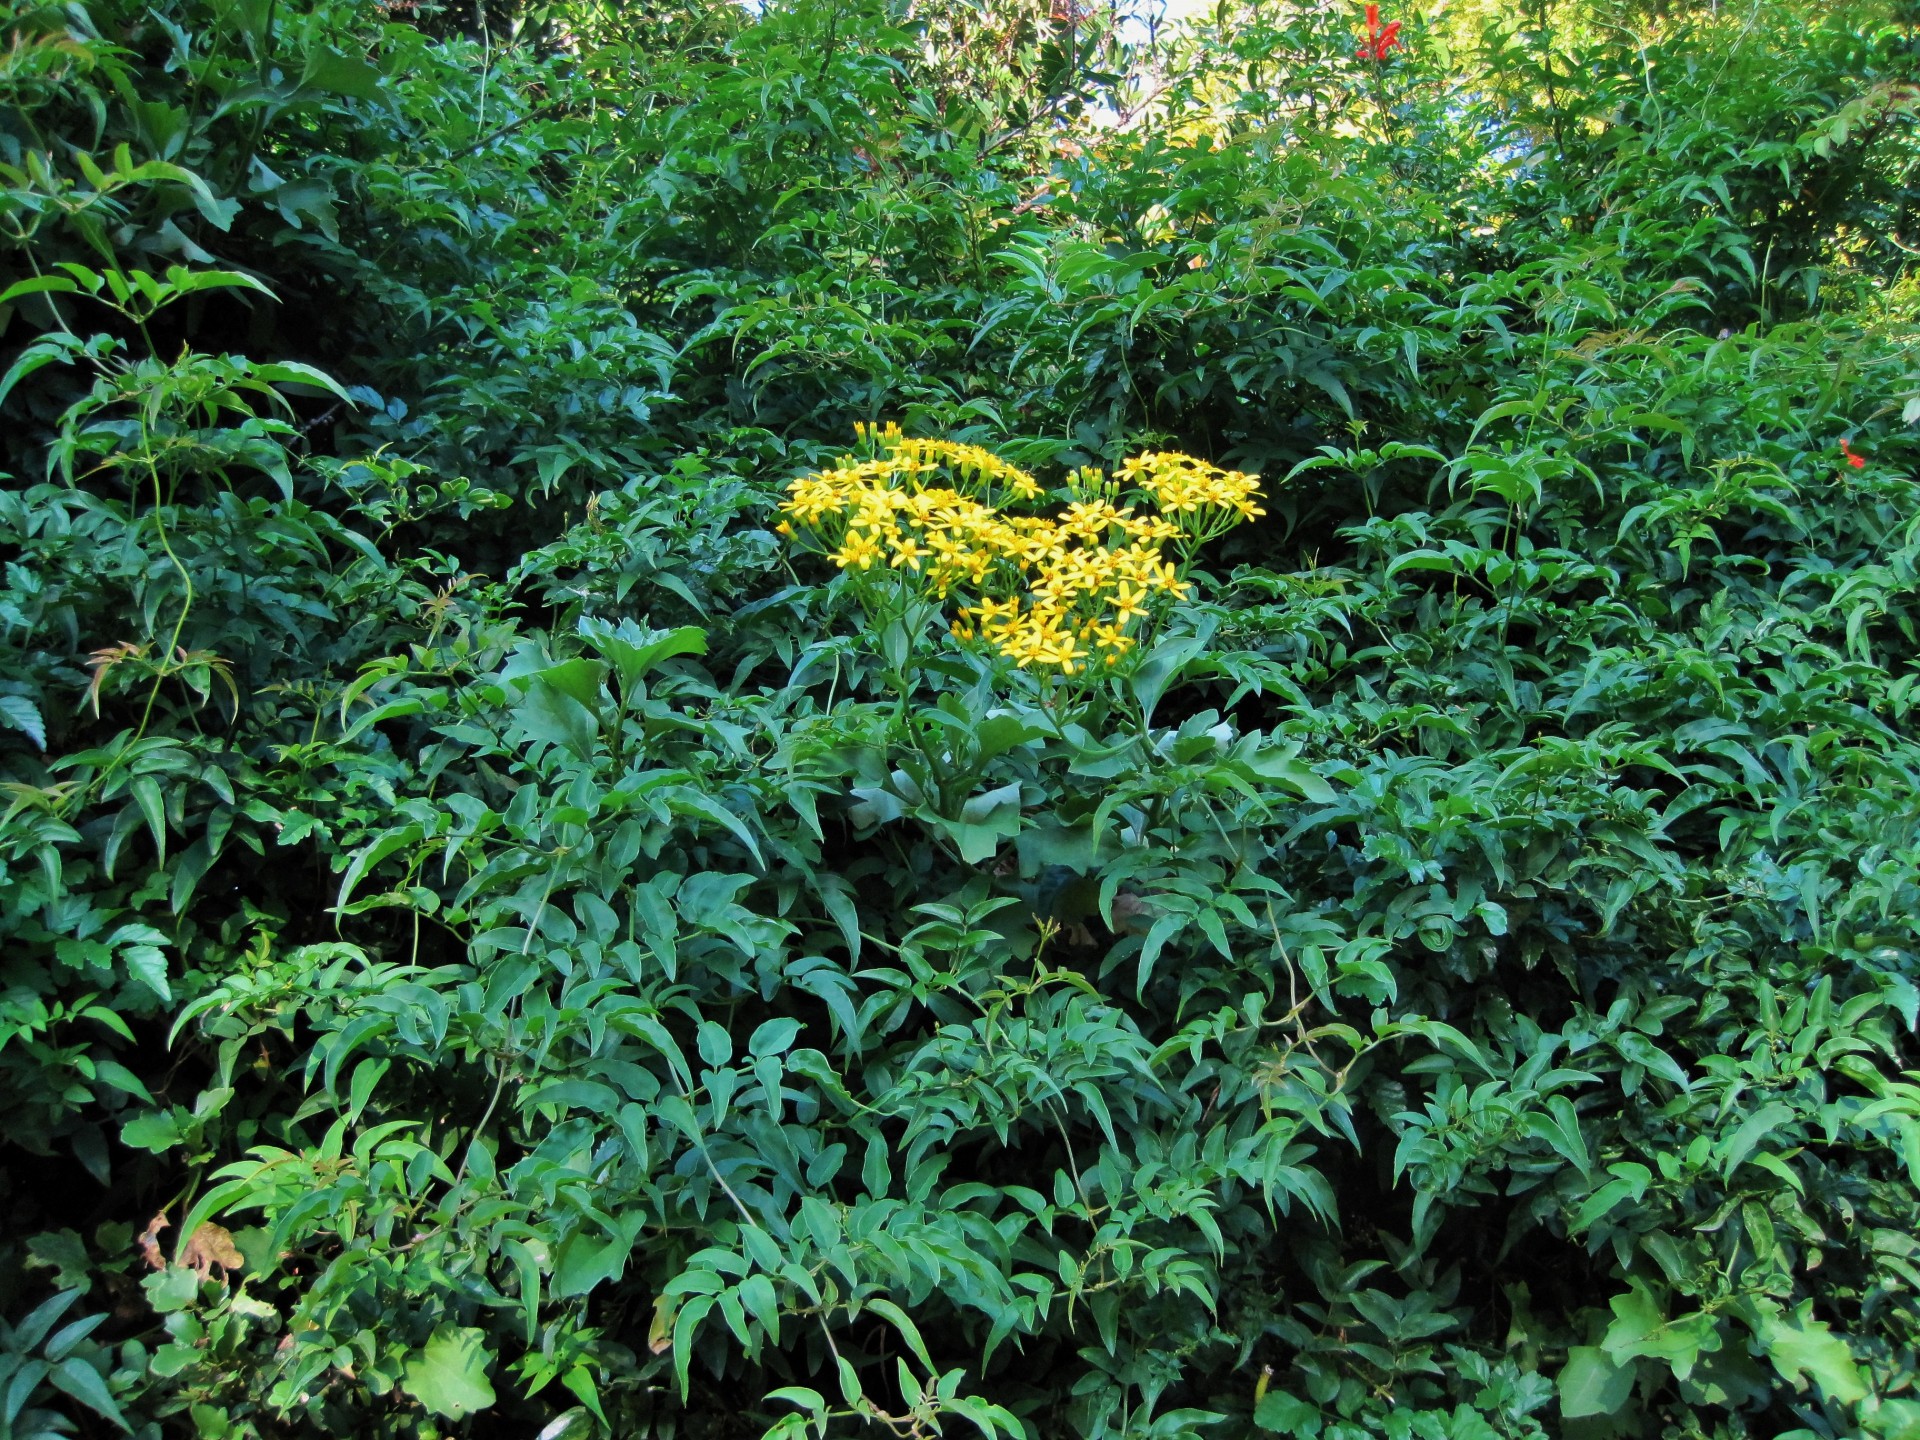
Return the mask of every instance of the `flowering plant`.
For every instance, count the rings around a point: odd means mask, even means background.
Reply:
[[[1162,604],[1187,592],[1186,574],[1201,544],[1262,513],[1258,477],[1172,452],[1143,454],[1125,461],[1113,478],[1090,466],[1068,477],[1069,502],[1055,514],[1031,513],[1045,495],[1036,478],[983,448],[949,441],[909,438],[891,426],[859,428],[868,458],[845,457],[834,467],[803,475],[789,484],[779,531],[854,576],[889,574],[915,598],[952,607],[950,634],[965,647],[981,646],[1023,668],[1069,675],[1101,672],[1129,653]],[[1170,545],[1179,563],[1164,557]]]
[[[1399,46],[1398,34],[1401,28],[1401,22],[1395,20],[1382,29],[1379,19],[1379,4],[1374,3],[1366,5],[1366,18],[1368,29],[1368,38],[1358,47],[1357,54],[1360,58],[1383,63],[1389,51]]]

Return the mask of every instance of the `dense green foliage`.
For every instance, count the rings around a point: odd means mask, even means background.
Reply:
[[[1190,32],[1149,32],[1034,0],[779,0],[758,17],[721,0],[437,10],[405,1],[79,0],[10,8],[0,58],[0,1113],[0,1435],[1023,1436],[1033,1439],[1920,1436],[1920,763],[1916,703],[1920,13],[1910,0],[1563,0],[1387,7],[1405,42],[1382,62],[1356,56],[1361,6],[1231,0]],[[877,421],[988,446],[1049,478],[1163,445],[1264,474],[1271,514],[1208,549],[1201,582],[1115,677],[1066,687],[858,609],[842,576],[772,533],[780,487]]]

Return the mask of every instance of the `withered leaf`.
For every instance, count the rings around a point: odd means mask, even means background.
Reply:
[[[153,1217],[146,1228],[137,1238],[136,1242],[146,1263],[154,1270],[164,1270],[167,1266],[167,1262],[159,1247],[157,1239],[159,1232],[171,1224],[164,1209]]]
[[[224,1280],[227,1274],[243,1265],[243,1257],[227,1228],[208,1222],[199,1226],[189,1240],[182,1256],[182,1265],[196,1271],[202,1279],[215,1278],[212,1273],[217,1267],[221,1272],[219,1279]]]

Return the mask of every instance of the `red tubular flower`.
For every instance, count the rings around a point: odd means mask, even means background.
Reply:
[[[1369,3],[1366,8],[1368,37],[1357,50],[1357,57],[1383,63],[1388,53],[1399,45],[1398,34],[1402,24],[1398,21],[1392,22],[1383,29],[1379,22],[1379,3]]]
[[[1839,443],[1840,450],[1850,466],[1857,469],[1864,468],[1867,462],[1865,457],[1853,451],[1848,440],[1843,437]]]

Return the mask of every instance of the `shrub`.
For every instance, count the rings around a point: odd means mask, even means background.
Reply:
[[[1920,1167],[1914,697],[1913,16],[1906,4],[1383,6],[1399,44],[1362,46],[1362,12],[1260,0],[1162,31],[1056,4],[516,6],[79,2],[14,10],[0,67],[0,625],[0,1106],[0,1433],[786,1436],[1854,1436],[1913,1432]]]

